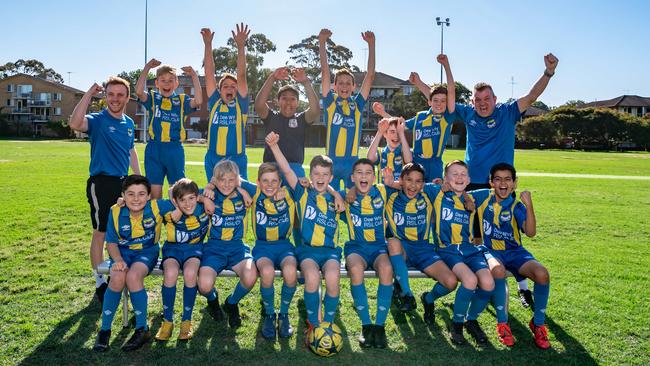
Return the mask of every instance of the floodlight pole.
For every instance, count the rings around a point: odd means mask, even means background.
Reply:
[[[147,41],[148,11],[148,0],[145,0],[145,18],[144,41],[144,60],[145,66],[148,61],[147,54]],[[146,143],[147,141],[147,124],[148,118],[147,113],[149,113],[145,111],[145,113],[143,117],[143,142]],[[139,104],[137,108],[140,108]],[[146,88],[146,83],[145,85],[145,90]]]
[[[441,49],[440,53],[443,54],[444,39],[444,26],[450,26],[450,18],[446,18],[443,22],[440,17],[436,17],[436,24],[441,27]],[[443,67],[441,64],[440,69],[440,82],[442,85],[443,79]]]

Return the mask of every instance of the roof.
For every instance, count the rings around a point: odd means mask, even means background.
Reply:
[[[650,107],[650,97],[643,97],[635,95],[623,95],[612,99],[599,101],[590,102],[580,105],[579,108],[596,107],[604,107],[608,108],[623,107]]]
[[[58,82],[39,77],[26,74],[22,73],[20,73],[7,77],[1,80],[9,80],[16,77],[20,77],[20,76],[29,78],[34,80],[43,82],[48,83],[55,86],[75,93],[79,93],[84,94],[85,92],[76,88],[59,83]]]
[[[529,117],[537,116],[542,115],[547,113],[549,112],[545,110],[534,106],[530,106],[529,108],[524,111],[523,116],[524,118]]]
[[[380,72],[376,72],[375,77],[373,84],[373,88],[390,87],[400,88],[404,85],[410,85],[407,80],[403,80],[393,76]],[[366,74],[366,72],[353,72],[355,78],[355,82],[357,85],[361,85]]]

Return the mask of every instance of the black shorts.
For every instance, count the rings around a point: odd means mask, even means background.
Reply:
[[[125,177],[120,177],[101,175],[91,176],[87,181],[86,193],[90,209],[90,214],[93,228],[101,232],[105,232],[107,225],[109,211],[111,206],[115,204],[118,198],[121,195],[122,183]]]

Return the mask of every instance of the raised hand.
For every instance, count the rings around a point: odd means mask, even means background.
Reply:
[[[209,43],[211,44],[213,39],[214,33],[208,28],[202,28],[200,32],[202,36],[204,43],[204,44]]]
[[[191,75],[195,74],[196,73],[192,66],[185,66],[180,69],[182,70],[184,74]]]
[[[384,105],[378,102],[374,102],[372,105],[372,109],[376,114],[381,115],[385,114],[386,113],[385,110]]]
[[[290,72],[289,68],[285,66],[284,66],[274,70],[272,74],[271,74],[274,80],[289,80],[289,76]]]
[[[308,78],[304,68],[295,68],[291,70],[291,77],[297,82],[302,84],[308,81]]]
[[[90,88],[88,91],[88,94],[89,92],[91,96],[95,96],[99,94],[104,91],[104,88],[96,83],[94,83]]]
[[[525,190],[520,193],[520,199],[528,208],[532,203],[532,199],[531,192]]]
[[[311,181],[306,177],[302,177],[298,178],[298,183],[304,188],[313,188],[312,185]]]
[[[273,132],[271,132],[266,136],[265,141],[270,147],[271,147],[275,145],[279,142],[280,137],[277,133]]]
[[[171,218],[173,222],[178,222],[181,218],[183,214],[181,210],[178,208],[176,208],[171,214]]]
[[[378,131],[382,133],[383,134],[388,130],[389,124],[389,119],[385,118],[382,118],[378,123]]]
[[[551,53],[548,54],[544,56],[544,61],[546,68],[547,73],[553,75],[557,66],[559,59]]]
[[[161,65],[161,62],[158,60],[154,58],[153,58],[147,62],[145,66],[145,68],[150,69],[157,67]]]
[[[421,81],[419,74],[416,72],[411,72],[408,79],[410,83],[415,85],[416,84],[420,83]]]
[[[400,117],[399,116],[398,121],[396,128],[399,135],[400,133],[400,135],[405,133],[405,122],[404,118]]]
[[[248,37],[250,33],[248,26],[243,23],[238,24],[240,25],[236,25],[236,32],[234,31],[231,32],[234,40],[238,47],[239,48],[243,48]]]
[[[352,186],[354,187],[350,188],[346,194],[346,195],[345,199],[347,203],[351,204],[356,200],[357,196],[357,194],[356,187]]]
[[[283,189],[279,189],[273,197],[274,201],[281,201],[285,199],[287,195],[285,190]]]
[[[366,31],[361,33],[363,40],[369,44],[370,45],[374,45],[375,41],[375,36],[373,32],[371,31]]]
[[[468,211],[472,212],[475,211],[476,207],[474,202],[470,195],[465,192],[463,192],[464,204],[465,210]]]
[[[321,29],[320,33],[319,31],[318,39],[320,43],[324,43],[331,37],[332,33],[329,29]]]
[[[444,66],[448,66],[449,65],[449,61],[447,55],[443,54],[439,54],[436,59],[437,59],[437,62]]]

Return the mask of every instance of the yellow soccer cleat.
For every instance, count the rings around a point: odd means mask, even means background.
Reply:
[[[192,338],[193,334],[192,324],[191,320],[185,320],[181,322],[181,326],[180,331],[178,338],[180,340],[188,340]]]
[[[155,337],[156,340],[161,341],[166,341],[170,339],[172,334],[173,328],[173,322],[168,321],[164,320]]]

